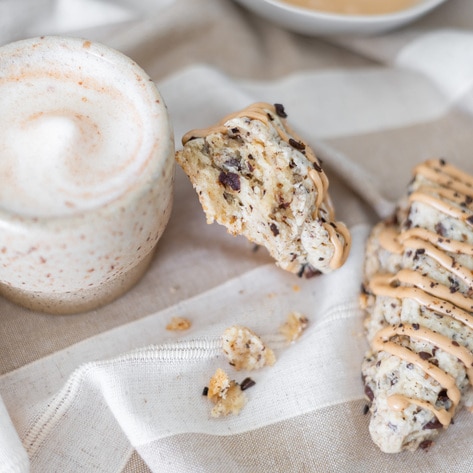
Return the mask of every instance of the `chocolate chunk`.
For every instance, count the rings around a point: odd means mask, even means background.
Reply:
[[[276,113],[279,117],[283,118],[287,118],[287,114],[284,109],[284,107],[282,104],[276,103],[275,105],[274,103]]]
[[[427,360],[433,356],[430,353],[423,351],[419,352],[418,355],[419,355],[421,359],[426,360]]]
[[[435,228],[436,233],[442,236],[445,236],[446,234],[446,229],[442,223],[440,222],[439,222],[435,225],[434,229]]]
[[[412,326],[414,330],[419,330],[420,326],[418,323],[413,323]]]
[[[473,216],[471,216],[467,218],[466,221],[468,224],[473,225]]]
[[[442,403],[447,403],[445,402],[449,401],[449,397],[448,397],[446,389],[444,389],[440,391],[438,395],[437,400]]]
[[[300,268],[297,274],[298,277],[302,277],[304,273],[306,264],[303,264]]]
[[[318,172],[322,172],[322,168],[320,164],[315,161],[314,160],[313,165],[314,169]]]
[[[248,377],[244,379],[240,385],[241,390],[243,391],[255,385],[256,384],[255,381]]]
[[[449,289],[450,293],[452,293],[452,294],[458,291],[458,287],[456,286],[451,286]]]
[[[370,401],[373,401],[374,397],[374,394],[372,390],[369,385],[365,385],[364,392],[367,397]]]
[[[202,394],[203,396],[207,396],[208,394],[209,389],[207,386],[203,388]]]
[[[219,182],[226,187],[230,187],[232,190],[236,191],[240,191],[240,179],[239,175],[235,173],[222,171],[219,176]]]
[[[423,440],[419,445],[420,448],[427,451],[431,446],[433,443],[433,441],[431,440]]]
[[[369,411],[369,405],[367,404],[365,404],[363,408],[363,415],[366,415]]]
[[[450,283],[449,291],[453,294],[459,290],[459,283],[454,278],[449,276],[448,279]]]
[[[304,275],[306,279],[310,279],[311,278],[319,275],[322,274],[321,271],[317,270],[310,265],[308,263],[305,267],[305,270]]]
[[[304,143],[297,141],[292,138],[289,139],[289,144],[294,148],[300,151],[304,151],[306,147],[306,146]]]
[[[276,224],[275,223],[271,223],[270,226],[270,228],[274,236],[280,235],[279,234],[279,230]]]
[[[425,253],[425,249],[421,248],[420,248],[416,250],[416,255],[420,255]]]
[[[440,421],[436,418],[434,418],[431,420],[423,426],[423,430],[435,429],[439,429],[443,427],[443,426]]]

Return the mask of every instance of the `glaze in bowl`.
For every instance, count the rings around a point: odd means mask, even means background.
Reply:
[[[447,0],[422,0],[417,4],[409,8],[389,14],[375,15],[350,15],[329,13],[298,7],[276,0],[235,0],[251,11],[289,30],[299,33],[314,36],[341,35],[353,34],[358,35],[372,35],[386,32],[406,25],[422,17]]]

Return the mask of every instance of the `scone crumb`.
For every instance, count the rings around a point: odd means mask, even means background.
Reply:
[[[231,366],[238,370],[253,370],[261,368],[267,365],[271,366],[275,363],[276,359],[273,351],[265,345],[261,338],[248,328],[241,326],[235,325],[226,329],[222,336],[222,348]]]
[[[281,334],[285,337],[288,342],[294,342],[300,337],[307,326],[309,321],[305,316],[297,312],[291,312],[288,316],[286,322],[280,326],[279,330]]]
[[[219,417],[231,414],[238,415],[241,410],[247,403],[247,398],[243,392],[241,386],[233,380],[230,380],[227,374],[222,369],[218,368],[213,376],[210,380],[207,391],[207,396],[215,405],[211,411],[211,417]]]
[[[247,403],[247,399],[245,395],[242,391],[240,385],[232,381],[225,398],[219,399],[211,411],[211,416],[214,417],[227,416],[225,415],[231,414],[238,415],[241,410]]]
[[[191,323],[189,319],[183,317],[179,317],[177,316],[172,318],[170,322],[167,324],[166,329],[172,331],[182,331],[187,330],[191,327]]]
[[[219,398],[225,398],[231,382],[228,376],[224,370],[218,368],[213,376],[210,380],[207,393],[207,397],[213,402],[217,402]]]

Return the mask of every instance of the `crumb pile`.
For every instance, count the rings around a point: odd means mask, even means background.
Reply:
[[[254,331],[246,327],[238,325],[233,325],[225,330],[221,337],[222,350],[230,365],[237,371],[243,370],[250,371],[260,369],[266,366],[272,366],[276,360],[275,354]],[[248,376],[240,383],[230,379],[227,373],[223,370],[218,368],[210,381],[208,386],[204,388],[203,394],[215,404],[211,412],[211,417],[218,417],[233,414],[238,414],[247,402],[247,398],[243,391],[255,385],[255,381]],[[281,326],[280,330],[288,341],[292,342],[299,338],[308,323],[308,319],[297,312],[293,312],[288,315],[287,321]]]
[[[253,331],[246,327],[234,325],[226,329],[221,338],[223,352],[231,366],[237,371],[244,370],[250,371],[273,365],[276,360],[274,354]],[[238,414],[247,402],[247,398],[243,391],[255,385],[255,381],[247,376],[240,384],[230,378],[224,370],[218,368],[203,393],[215,404],[211,412],[211,417],[218,417],[233,414]]]

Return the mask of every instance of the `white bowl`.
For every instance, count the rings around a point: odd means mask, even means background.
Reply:
[[[285,28],[296,32],[315,36],[348,34],[367,35],[385,32],[405,25],[419,18],[447,0],[422,0],[414,6],[391,14],[373,15],[354,15],[334,14],[293,6],[277,0],[236,0],[241,4],[255,13]]]

